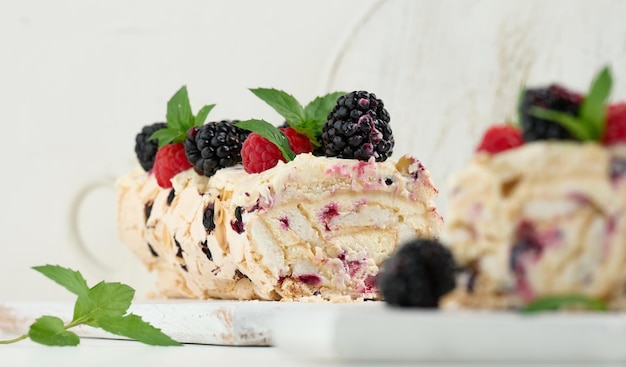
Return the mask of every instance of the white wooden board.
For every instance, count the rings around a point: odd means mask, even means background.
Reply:
[[[512,362],[521,363],[626,363],[626,314],[614,313],[546,313],[535,315],[525,315],[509,312],[467,311],[451,310],[447,311],[392,308],[381,302],[369,302],[349,304],[246,301],[222,301],[172,300],[163,301],[138,302],[131,306],[130,311],[139,315],[175,339],[184,343],[237,346],[275,346],[286,356],[314,362],[342,361],[363,362],[389,362],[410,361],[448,363]],[[0,336],[22,334],[36,318],[45,314],[58,316],[68,322],[71,317],[73,304],[65,302],[45,303],[8,302],[0,304]],[[74,329],[82,338],[125,339],[87,326]]]
[[[626,314],[621,313],[546,313],[531,315],[510,312],[446,311],[391,308],[384,304],[373,304],[368,307],[336,309],[330,310],[322,307],[306,310],[293,309],[281,315],[274,325],[273,336],[276,346],[287,354],[306,360],[321,362],[336,361],[363,363],[379,362],[387,364],[408,361],[426,363],[458,363],[479,366],[485,363],[517,363],[553,363],[563,366],[582,363],[593,365],[604,363],[626,363]]]
[[[332,310],[343,308],[357,309],[363,307],[371,307],[372,302],[356,304],[302,303],[251,301],[199,300],[160,300],[133,303],[128,311],[141,316],[144,320],[159,328],[173,339],[183,343],[240,346],[264,346],[273,345],[272,326],[277,316],[289,311],[298,310],[307,312],[321,309]],[[39,317],[45,315],[58,316],[67,323],[72,319],[73,303],[67,302],[0,302],[0,332],[17,335],[26,332],[30,324]],[[72,330],[82,337],[125,339],[101,330],[85,326],[79,326]]]

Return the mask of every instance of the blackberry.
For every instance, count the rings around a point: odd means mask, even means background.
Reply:
[[[158,149],[158,141],[155,139],[147,140],[154,132],[168,126],[165,122],[157,122],[150,125],[147,125],[142,128],[141,132],[136,135],[135,142],[135,152],[138,160],[142,168],[146,171],[151,170],[154,164],[156,153]]]
[[[375,94],[364,91],[355,91],[343,96],[339,97],[335,106],[328,116],[327,121],[323,126],[321,138],[325,154],[329,156],[366,161],[373,156],[377,162],[384,161],[393,153],[394,140],[389,123],[390,117],[381,100],[376,98]]]
[[[559,124],[553,121],[543,119],[530,115],[529,111],[531,107],[540,107],[552,110],[563,112],[574,116],[578,115],[579,108],[582,101],[582,96],[572,92],[561,86],[557,85],[551,85],[546,88],[529,89],[525,91],[523,98],[519,107],[523,138],[525,142],[540,140],[576,140],[568,130]]]
[[[456,284],[455,277],[456,267],[451,252],[436,239],[416,239],[405,244],[401,247],[383,264],[381,272],[377,278],[377,283],[384,299],[388,304],[396,306],[433,308],[438,307],[439,299],[454,288]]]
[[[210,177],[216,173],[219,169],[229,167],[241,163],[241,152],[242,144],[249,134],[249,131],[238,128],[233,124],[238,121],[223,120],[218,122],[212,122],[199,127],[194,127],[190,129],[184,142],[185,152],[187,158],[198,174]]]

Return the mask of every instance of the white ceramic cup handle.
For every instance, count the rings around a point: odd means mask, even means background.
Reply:
[[[115,190],[115,179],[112,177],[105,176],[86,183],[75,195],[72,199],[70,206],[69,219],[68,223],[69,225],[70,240],[74,249],[76,249],[81,258],[99,270],[108,271],[112,270],[112,266],[102,261],[97,255],[92,252],[88,242],[81,233],[81,225],[86,218],[81,218],[80,211],[82,206],[87,198],[94,193],[94,190],[101,189],[106,189]]]

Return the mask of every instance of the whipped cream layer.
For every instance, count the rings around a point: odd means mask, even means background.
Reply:
[[[430,178],[430,174],[416,158],[406,155],[396,161],[366,162],[301,154],[289,163],[281,162],[274,168],[258,174],[248,174],[240,167],[222,169],[210,178],[198,175],[191,169],[173,177],[173,189],[161,189],[153,176],[139,168],[118,180],[118,226],[120,237],[149,269],[158,273],[158,288],[163,297],[283,300],[301,300],[311,298],[331,300],[379,299],[375,278],[383,261],[402,243],[418,236],[437,237],[443,224],[433,201],[438,193]]]
[[[445,299],[447,305],[459,304],[472,307],[506,308],[518,306],[539,296],[579,294],[602,299],[614,304],[623,302],[626,285],[626,189],[624,177],[626,173],[626,149],[622,147],[609,149],[594,143],[560,142],[534,142],[494,155],[482,153],[476,154],[468,165],[452,178],[449,190],[448,215],[442,239],[451,249],[458,263],[467,269],[456,290]]]

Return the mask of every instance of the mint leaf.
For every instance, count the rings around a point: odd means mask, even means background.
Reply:
[[[184,140],[186,133],[181,130],[177,130],[168,128],[164,128],[156,131],[150,135],[149,140],[156,139],[158,140],[158,145],[163,146],[171,142],[176,141]]]
[[[345,92],[334,92],[316,98],[308,104],[304,109],[304,119],[299,127],[291,125],[296,131],[308,137],[314,145],[319,146],[319,142],[317,141],[317,137],[322,135],[323,127],[327,120],[329,114],[337,103],[338,98],[346,94]]]
[[[118,335],[125,336],[138,341],[149,345],[164,346],[178,346],[182,344],[172,339],[157,328],[142,320],[140,316],[134,314],[130,314],[125,316],[111,317],[105,317],[98,320],[97,325],[105,331]]]
[[[583,141],[588,140],[593,140],[593,132],[589,130],[586,124],[576,117],[560,111],[550,110],[545,108],[533,106],[529,110],[529,114],[535,117],[556,122],[565,128],[576,138]]]
[[[307,104],[304,109],[304,120],[309,121],[313,121],[317,122],[322,121],[323,123],[327,121],[328,114],[329,114],[337,103],[337,99],[348,93],[342,92],[332,92],[334,93],[329,93],[323,96],[316,97],[315,99]],[[319,130],[321,134],[321,125]]]
[[[278,113],[286,119],[290,126],[293,124],[298,125],[305,117],[303,108],[295,98],[289,94],[281,90],[262,88],[250,89],[250,91],[264,101]]]
[[[65,288],[74,294],[79,296],[87,294],[89,292],[89,288],[85,279],[79,272],[56,265],[47,265],[43,266],[38,266],[31,268],[41,273]]]
[[[610,93],[612,85],[612,79],[610,71],[608,67],[605,67],[596,77],[591,84],[590,88],[580,107],[580,118],[588,123],[593,132],[592,137],[594,140],[598,140],[602,135],[604,131],[605,119],[606,103]]]
[[[186,86],[182,86],[168,102],[166,115],[167,127],[156,131],[150,135],[149,140],[154,139],[158,139],[158,145],[161,147],[172,142],[177,143],[182,143],[185,139],[190,128],[203,125],[209,113],[215,106],[215,104],[207,105],[201,108],[196,116],[193,115]]]
[[[521,127],[522,125],[522,106],[526,93],[526,85],[524,84],[523,83],[520,87],[518,94],[517,103],[517,121],[512,122],[513,127],[514,126]]]
[[[88,288],[85,280],[79,272],[52,265],[32,267],[65,287],[72,292],[78,295],[74,308],[74,316],[72,321],[65,326],[60,318],[53,316],[43,316],[37,319],[30,327],[29,332],[9,340],[0,340],[0,344],[12,344],[28,338],[36,342],[46,345],[65,346],[73,346],[78,345],[80,341],[79,337],[68,329],[80,325],[87,325],[105,330],[118,335],[122,335],[150,345],[182,345],[163,333],[157,328],[142,320],[139,316],[132,314],[124,315],[127,311],[135,292],[133,288],[121,283],[111,283],[101,282],[92,288]]]
[[[291,149],[287,138],[279,129],[268,122],[263,120],[250,119],[248,120],[241,121],[235,124],[237,127],[254,132],[265,138],[278,147],[286,161],[291,161],[295,158],[295,154]]]
[[[98,321],[100,318],[109,317],[121,316],[126,313],[130,305],[135,292],[130,286],[120,283],[112,283],[100,282],[90,289],[88,293],[84,295],[80,295],[77,299],[75,304],[73,320],[94,320]]]
[[[189,100],[186,86],[182,86],[171,98],[167,104],[166,120],[169,128],[177,130],[186,130],[193,125],[194,119]]]
[[[199,110],[195,118],[194,125],[195,126],[202,126],[205,122],[207,117],[210,112],[215,106],[215,104],[210,104],[212,105],[206,105]]]
[[[608,308],[605,302],[595,299],[580,295],[568,295],[564,296],[549,296],[536,299],[521,309],[521,312],[526,313],[533,313],[543,311],[556,311],[567,307],[572,308],[570,307],[582,308],[586,310],[601,311],[606,311]]]
[[[62,320],[60,318],[51,316],[42,316],[35,321],[30,327],[28,334],[32,341],[46,345],[55,346],[73,346],[78,345],[80,341],[78,336],[74,333],[66,330]]]

